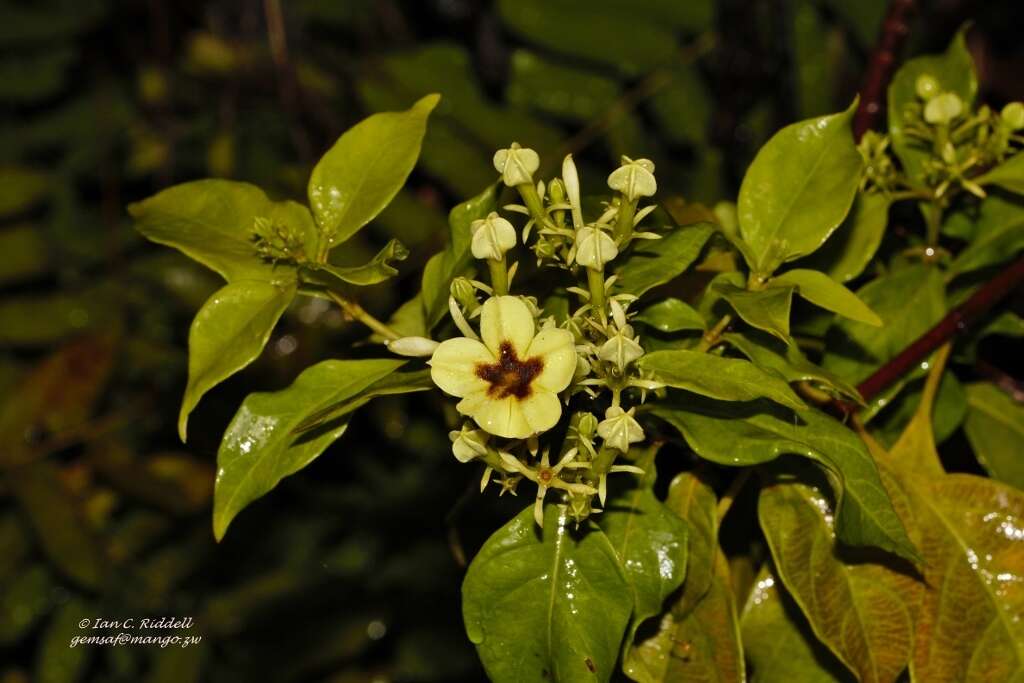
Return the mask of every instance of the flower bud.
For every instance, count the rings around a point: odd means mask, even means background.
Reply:
[[[450,286],[450,294],[458,303],[462,308],[471,313],[477,309],[480,304],[476,297],[476,290],[468,278],[460,276],[453,279]]]
[[[924,113],[924,119],[931,124],[947,124],[962,114],[963,110],[963,102],[955,93],[947,92],[936,96],[929,100],[925,106]]]
[[[1012,102],[1003,107],[1000,115],[1002,121],[1006,127],[1013,131],[1024,129],[1024,103],[1018,102]]]
[[[549,197],[552,204],[560,204],[565,202],[567,198],[566,193],[565,186],[561,180],[555,177],[550,183],[547,188]]]
[[[467,422],[461,430],[449,432],[449,437],[452,442],[452,451],[457,460],[464,463],[468,462],[478,457],[485,455],[487,451],[486,445],[489,436],[482,430],[472,429]]]
[[[607,446],[620,450],[624,453],[628,451],[630,444],[643,441],[645,437],[643,429],[634,416],[636,408],[632,408],[627,412],[620,407],[609,407],[605,414],[605,419],[598,424],[597,432]]]
[[[502,175],[503,183],[510,188],[523,184],[532,184],[532,175],[539,167],[539,156],[534,150],[520,147],[518,143],[513,142],[509,148],[498,150],[493,157],[494,168]]]
[[[595,227],[588,226],[579,229],[577,235],[575,260],[581,265],[597,270],[603,269],[604,265],[618,255],[618,249],[611,237],[606,233]]]
[[[580,413],[577,425],[577,430],[580,437],[586,439],[592,438],[596,433],[598,422],[596,416],[591,413],[587,412],[585,413]]]
[[[572,208],[573,226],[580,229],[583,225],[582,211],[580,196],[580,186],[577,168],[571,154],[567,154],[563,161],[562,172],[562,181],[564,185],[567,198]]]
[[[495,212],[491,212],[487,218],[473,221],[471,225],[472,238],[471,245],[471,250],[474,257],[480,259],[501,260],[506,252],[516,245],[516,231],[510,222],[501,217]]]
[[[931,100],[940,93],[940,85],[937,79],[933,76],[929,74],[921,74],[917,79],[915,83],[915,89],[917,94],[920,99],[927,101]]]
[[[430,357],[439,344],[439,343],[433,340],[417,336],[409,336],[386,342],[388,350],[398,355],[412,357]]]
[[[609,339],[600,348],[598,354],[602,360],[614,363],[623,372],[626,366],[644,355],[644,349],[630,336],[631,330],[621,330]]]
[[[620,167],[610,174],[607,181],[610,188],[623,194],[632,202],[643,196],[653,196],[657,190],[657,185],[654,175],[654,164],[648,159],[633,160],[623,155]]]

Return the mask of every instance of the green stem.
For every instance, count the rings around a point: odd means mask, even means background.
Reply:
[[[603,271],[587,268],[588,285],[591,296],[591,304],[593,309],[597,311],[602,324],[607,322],[605,289]]]
[[[731,314],[725,314],[714,327],[706,332],[694,350],[700,352],[707,352],[718,343],[720,337],[732,320]]]
[[[384,338],[391,341],[399,339],[401,336],[388,326],[367,312],[356,302],[346,298],[337,293],[329,290],[327,294],[336,302],[346,315],[353,319],[357,320]]]
[[[619,210],[613,232],[614,240],[621,246],[627,244],[632,235],[633,229],[633,221],[637,205],[637,201],[630,201],[621,196]]]
[[[528,183],[524,183],[516,186],[521,196],[531,215],[539,225],[544,225],[548,220],[539,195],[534,185]]]
[[[495,295],[502,296],[508,294],[508,273],[505,258],[499,260],[489,259],[487,261],[490,273],[491,284]]]
[[[921,202],[921,211],[926,223],[926,242],[929,247],[935,247],[938,243],[941,224],[942,208],[935,202],[928,203]]]

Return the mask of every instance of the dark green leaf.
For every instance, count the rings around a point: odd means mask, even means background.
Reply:
[[[608,681],[613,673],[622,638],[632,610],[632,599],[627,579],[609,539],[591,523],[574,533],[566,510],[547,505],[543,533],[536,528],[531,505],[489,538],[471,564],[463,584],[463,614],[469,638],[476,646],[489,678],[496,683],[551,680],[561,682]]]
[[[770,275],[781,263],[815,252],[846,216],[855,196],[860,179],[862,160],[851,137],[850,124],[856,106],[855,102],[848,110],[837,114],[803,121],[786,127],[772,137],[758,153],[744,177],[737,205],[740,233],[755,260],[750,266],[756,273]]]
[[[51,180],[45,173],[32,169],[19,166],[0,166],[0,187],[4,188],[0,195],[0,217],[5,217],[22,212],[31,208],[45,197],[51,191]]]
[[[652,412],[678,429],[699,456],[725,465],[746,466],[769,461],[785,453],[801,455],[823,465],[838,500],[836,532],[840,540],[850,545],[879,547],[916,562],[918,555],[883,486],[874,462],[860,439],[852,432],[834,419],[812,408],[805,408],[793,419],[792,414],[762,402],[743,405],[689,399],[683,407],[658,406]]]
[[[932,154],[931,149],[905,133],[906,117],[922,106],[916,91],[916,82],[921,75],[929,75],[938,82],[940,92],[950,92],[956,94],[964,103],[965,111],[970,111],[977,92],[977,82],[972,59],[965,40],[966,29],[961,29],[943,54],[923,56],[910,60],[897,71],[888,89],[888,122],[894,151],[902,163],[904,171],[915,181],[921,182],[925,175],[925,162]]]
[[[1024,443],[1024,406],[998,387],[989,383],[975,383],[966,386],[968,408],[964,428],[976,456],[986,470],[994,478],[1024,490],[1024,453],[1021,448]]]
[[[1020,250],[1024,249],[1024,200],[993,194],[981,202],[977,215],[970,222],[970,241],[956,257],[950,265],[950,274],[957,275],[1000,263],[1013,258]]]
[[[687,330],[705,330],[705,323],[701,315],[690,305],[676,298],[667,298],[646,308],[638,315],[634,319],[662,332],[675,332]]]
[[[850,319],[878,327],[882,324],[881,319],[853,293],[827,275],[816,270],[804,269],[792,269],[772,279],[769,287],[786,286],[793,286],[801,297],[820,307]]]
[[[93,648],[83,645],[69,647],[74,638],[85,634],[79,624],[85,615],[94,613],[95,608],[74,597],[56,610],[41,639],[36,657],[36,680],[40,683],[72,683],[79,680],[87,667]]]
[[[276,203],[269,200],[262,190],[250,184],[218,179],[207,179],[174,186],[128,207],[139,231],[152,241],[177,248],[188,256],[217,272],[227,280],[253,279],[271,282],[289,282],[295,280],[294,267],[281,263],[268,263],[259,257],[253,241],[257,227],[257,219],[267,220],[273,225],[280,225],[302,238],[307,257],[312,257],[316,242],[316,233],[312,217],[305,207],[290,201]]]
[[[709,222],[673,228],[659,240],[643,240],[624,258],[615,262],[616,272],[619,276],[616,287],[620,290],[639,296],[656,286],[670,281],[681,274],[697,259],[706,243],[715,230]]]
[[[855,200],[851,212],[840,226],[819,250],[808,259],[809,264],[818,270],[823,271],[839,282],[847,282],[859,276],[874,256],[883,238],[888,222],[888,213],[892,200],[882,193],[860,193]]]
[[[310,176],[308,188],[309,201],[320,233],[320,251],[323,255],[331,248],[344,242],[380,213],[400,189],[414,166],[419,155],[428,117],[438,102],[440,95],[426,95],[407,111],[378,113],[367,118],[344,133],[319,161]]]
[[[250,394],[244,401],[225,432],[218,454],[218,471],[215,486],[213,523],[215,536],[220,539],[235,516],[250,503],[273,489],[280,480],[306,466],[343,434],[348,425],[347,415],[375,395],[376,387],[381,387],[380,393],[400,393],[426,389],[421,378],[415,376],[393,375],[405,362],[397,360],[325,360],[306,369],[290,387],[278,392]],[[336,407],[329,422],[310,434],[296,435],[294,430],[313,414]]]
[[[752,326],[770,333],[777,337],[785,343],[789,343],[789,322],[792,297],[795,290],[792,286],[774,287],[758,291],[752,291],[724,282],[718,282],[712,285],[712,290],[726,300],[743,320]]]
[[[228,284],[211,296],[197,314],[191,326],[189,337],[189,377],[179,414],[178,427],[181,440],[186,441],[188,416],[206,392],[248,365],[260,355],[280,317],[294,298],[296,289],[294,284],[275,285],[267,282],[251,280],[239,280]]]
[[[1024,153],[1019,152],[995,167],[973,180],[980,185],[993,184],[1017,194],[1024,194]]]
[[[517,50],[511,57],[511,72],[507,88],[508,101],[516,105],[531,108],[578,123],[588,123],[606,112],[620,96],[620,89],[616,81],[594,72],[566,65],[561,61],[547,59],[537,54],[524,50]]]
[[[700,352],[680,349],[656,351],[644,356],[637,362],[642,369],[652,372],[656,380],[674,388],[683,389],[708,397],[728,401],[747,401],[763,397],[795,410],[805,408],[804,404],[783,379],[773,372],[764,370],[749,362],[740,359],[726,358]]]

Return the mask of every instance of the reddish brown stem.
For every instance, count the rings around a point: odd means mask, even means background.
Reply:
[[[910,22],[916,12],[916,0],[892,0],[883,23],[880,36],[871,56],[860,93],[860,103],[853,121],[853,132],[855,140],[859,141],[866,131],[876,126],[884,110],[886,90],[898,62],[899,56],[910,30]]]
[[[1020,257],[1002,272],[984,285],[962,304],[950,312],[937,324],[859,385],[858,389],[865,400],[869,401],[892,383],[904,375],[941,345],[964,331],[1024,281],[1024,257]]]

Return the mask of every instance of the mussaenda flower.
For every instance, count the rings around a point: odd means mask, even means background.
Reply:
[[[525,438],[546,431],[556,424],[561,414],[561,404],[557,395],[569,385],[576,367],[576,353],[572,334],[564,329],[546,328],[536,334],[534,319],[527,304],[517,296],[496,296],[487,300],[482,307],[480,332],[483,341],[462,337],[441,342],[430,361],[432,379],[437,386],[447,393],[461,398],[456,410],[474,419],[485,432],[507,438]]]

